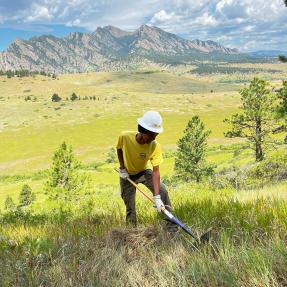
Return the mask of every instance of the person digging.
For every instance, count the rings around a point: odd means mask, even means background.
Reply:
[[[120,177],[121,196],[126,206],[126,224],[136,227],[137,223],[135,202],[136,188],[126,179],[129,178],[136,183],[143,183],[153,194],[153,198],[158,212],[160,213],[163,206],[170,211],[172,210],[171,203],[165,186],[160,180],[160,169],[159,167],[163,160],[160,144],[155,140],[158,134],[163,132],[162,119],[159,113],[155,111],[147,111],[142,117],[137,120],[138,126],[138,132],[124,132],[119,136],[117,146],[117,154],[120,167],[119,173]],[[163,223],[164,229],[171,233],[174,233],[178,231],[178,226],[166,217],[165,216]],[[149,160],[152,166],[152,170],[147,168]]]

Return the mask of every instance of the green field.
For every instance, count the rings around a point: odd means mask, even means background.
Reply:
[[[135,230],[125,229],[125,216],[124,205],[119,194],[118,176],[113,170],[117,163],[105,163],[108,151],[114,146],[121,131],[137,129],[136,119],[149,109],[157,110],[163,115],[164,131],[157,139],[162,145],[165,159],[161,167],[161,175],[165,180],[173,174],[175,147],[188,121],[195,115],[199,115],[211,133],[208,143],[208,161],[217,165],[216,172],[232,166],[242,167],[255,161],[250,149],[238,154],[237,150],[245,141],[225,138],[223,134],[228,128],[222,121],[239,110],[240,102],[239,90],[255,75],[242,73],[226,74],[197,75],[190,72],[194,67],[183,66],[127,72],[106,72],[58,75],[57,79],[41,76],[18,78],[0,77],[0,276],[0,286],[261,286],[287,286],[286,242],[287,230],[287,180],[261,186],[237,190],[232,187],[216,188],[210,182],[185,184],[169,182],[168,189],[176,214],[193,229],[201,232],[212,226],[214,230],[213,242],[199,253],[192,251],[187,237],[181,236],[174,240],[167,238],[160,228],[160,219],[151,205],[138,195],[137,206],[140,228]],[[54,152],[63,141],[72,146],[76,157],[82,164],[79,172],[87,177],[81,200],[65,204],[51,200],[45,192],[45,185]],[[273,87],[279,87],[287,74],[287,67],[283,64],[235,64],[231,66],[245,68],[251,67],[260,69],[258,76],[269,80]],[[36,201],[26,210],[16,213],[5,213],[4,204],[8,194],[17,205],[22,184],[29,184],[36,196]],[[63,99],[59,102],[52,102],[51,97],[55,92]],[[68,100],[73,92],[82,99],[74,101]],[[282,71],[272,74],[267,71],[271,69]],[[278,139],[282,140],[285,134],[279,134]]]

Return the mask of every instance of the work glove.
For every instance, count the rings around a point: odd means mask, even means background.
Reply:
[[[122,169],[120,169],[119,176],[120,174],[120,178],[125,179],[126,179],[130,176],[129,175],[126,169],[124,168]]]
[[[160,195],[156,195],[154,196],[153,197],[155,204],[156,207],[158,212],[160,213],[163,207],[164,209],[165,207],[161,199]]]

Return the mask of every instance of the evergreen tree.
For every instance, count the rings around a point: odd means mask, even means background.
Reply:
[[[279,131],[286,131],[287,129],[287,81],[283,81],[283,86],[278,95],[279,99],[278,114],[279,118],[285,120],[285,124],[284,124],[280,127]],[[287,142],[287,136],[286,134],[284,141],[286,144]]]
[[[275,117],[276,99],[275,95],[269,90],[267,81],[256,78],[254,78],[251,82],[248,88],[240,90],[242,106],[241,107],[242,113],[233,115],[231,119],[225,119],[224,121],[229,123],[232,125],[232,129],[225,134],[226,137],[233,137],[246,138],[249,143],[249,147],[255,151],[255,155],[256,161],[261,161],[264,157],[264,145],[265,145],[271,142],[270,135],[275,128],[278,127],[278,122]]]
[[[287,81],[283,81],[283,86],[278,95],[280,100],[279,106],[279,110],[280,116],[285,117],[283,116],[287,117]]]
[[[19,205],[20,207],[24,207],[29,205],[35,200],[35,196],[32,192],[32,190],[30,186],[26,184],[24,184],[20,193],[19,198]]]
[[[106,162],[109,163],[115,163],[117,162],[117,158],[116,151],[114,147],[111,147],[109,151],[108,152]]]
[[[175,173],[176,177],[186,181],[195,180],[198,182],[205,176],[209,175],[213,173],[213,167],[207,163],[205,159],[206,155],[207,147],[207,139],[211,132],[212,131],[205,131],[205,127],[203,123],[198,116],[194,116],[188,123],[186,128],[185,128],[183,137],[178,141],[177,145],[177,149],[175,161]]]
[[[58,102],[62,100],[60,96],[58,94],[54,93],[51,99],[53,102]]]
[[[70,98],[71,101],[74,101],[78,99],[77,95],[73,92]]]
[[[79,167],[79,163],[75,158],[72,150],[72,146],[68,147],[64,141],[55,153],[54,153],[50,179],[48,181],[48,186],[53,187],[61,187],[67,190],[71,190],[75,187],[75,183],[77,174],[77,168]]]
[[[278,57],[279,61],[284,62],[284,63],[287,62],[287,57],[283,55],[279,55]]]
[[[15,204],[10,196],[7,196],[5,200],[4,207],[4,209],[10,211],[14,211],[16,209],[16,205]]]

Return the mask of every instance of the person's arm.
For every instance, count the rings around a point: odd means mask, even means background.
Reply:
[[[123,157],[123,153],[122,149],[117,149],[117,155],[120,166],[120,169],[125,169],[124,161]]]
[[[160,191],[159,193],[160,183],[160,175],[159,166],[154,166],[153,169],[152,177],[153,177],[154,193],[154,195],[159,195]]]
[[[154,166],[153,169],[153,173],[152,173],[154,189],[154,194],[153,198],[158,212],[162,212],[161,211],[166,208],[165,207],[161,199],[160,192],[160,177],[159,166]]]
[[[124,164],[123,153],[122,149],[117,149],[117,154],[120,166],[120,172],[119,174],[121,178],[126,179],[130,176],[129,175],[126,169]]]

